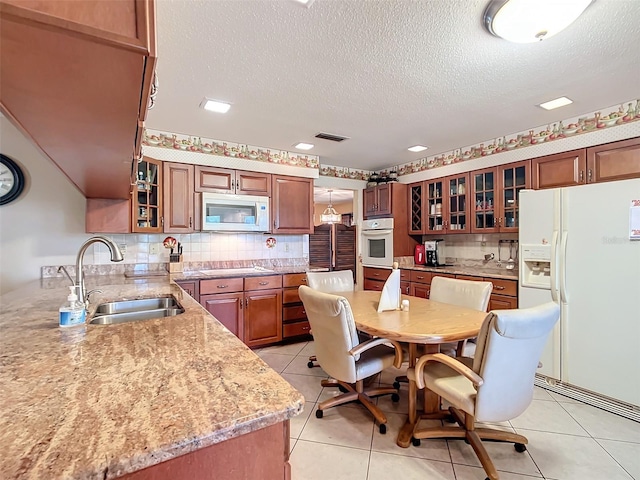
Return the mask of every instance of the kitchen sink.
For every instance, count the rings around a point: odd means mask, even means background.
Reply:
[[[89,322],[92,324],[110,324],[139,321],[178,315],[184,313],[184,309],[173,296],[165,297],[119,301],[103,303],[97,306],[93,319]]]

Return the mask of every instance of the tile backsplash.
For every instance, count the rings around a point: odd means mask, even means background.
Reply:
[[[183,261],[188,262],[233,261],[238,260],[264,260],[308,258],[308,235],[293,235],[235,234],[213,233],[206,232],[189,234],[137,234],[113,235],[107,236],[123,249],[124,264],[150,264],[168,262],[170,250],[163,246],[163,241],[167,236],[171,236],[181,243],[183,248]],[[89,248],[85,256],[85,265],[94,264],[98,265],[111,263],[108,248],[99,242]]]
[[[500,259],[504,264],[509,258],[509,245],[504,243],[500,245],[500,240],[515,240],[512,247],[512,252],[515,260],[517,258],[518,242],[518,233],[513,234],[471,234],[449,235],[440,238],[444,238],[445,244],[445,254],[448,261],[458,259],[482,260],[486,254],[493,253],[495,257],[492,262],[497,263]],[[437,238],[432,236],[424,236],[423,240],[431,240]]]

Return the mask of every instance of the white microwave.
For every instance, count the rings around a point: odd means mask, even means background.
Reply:
[[[269,197],[259,196],[227,194],[202,193],[202,231],[239,232],[268,232],[270,228],[270,210]]]

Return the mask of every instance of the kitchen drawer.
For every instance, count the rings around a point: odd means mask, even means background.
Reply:
[[[283,307],[283,322],[289,322],[297,320],[305,320],[307,319],[303,304],[298,306],[287,306]]]
[[[482,281],[487,279],[483,279],[483,277],[474,276],[466,275],[458,275],[458,274],[454,276],[456,277],[454,278],[458,279],[472,281]]]
[[[296,288],[288,288],[283,290],[283,304],[299,303],[302,301],[301,300],[298,293],[298,289]]]
[[[242,278],[226,278],[222,279],[218,279],[200,280],[200,295],[236,292],[242,292],[244,283]]]
[[[282,275],[269,275],[271,276],[248,277],[244,279],[244,290],[247,291],[269,289],[282,288]]]
[[[310,334],[311,329],[308,321],[299,322],[287,324],[283,324],[283,338],[287,338],[297,336]]]
[[[411,285],[409,281],[401,281],[400,283],[401,293],[405,295],[410,295],[411,290],[410,285]]]
[[[364,278],[386,281],[385,280],[389,277],[391,273],[391,269],[386,269],[370,267],[364,267]]]
[[[302,285],[307,285],[306,273],[299,273],[295,274],[287,274],[283,275],[283,287],[296,287]]]
[[[365,278],[364,281],[364,290],[382,291],[385,281],[383,280],[374,280],[369,278]]]
[[[485,278],[486,281],[490,281],[493,285],[493,289],[492,294],[496,294],[508,296],[517,297],[517,281],[513,280],[509,280],[493,278]]]
[[[452,278],[456,278],[456,275],[452,274],[445,273],[441,273],[437,272],[439,273],[432,273],[431,279],[432,278],[439,276],[440,277]],[[481,278],[478,279],[481,280]]]
[[[501,310],[516,309],[518,305],[517,298],[507,296],[499,295],[492,294],[489,301],[488,310]]]
[[[401,269],[401,281],[405,281],[409,282],[411,278],[411,270]]]
[[[414,271],[411,271],[411,282],[414,283],[421,283],[430,284],[432,276],[433,275],[429,272],[419,271],[412,270]]]

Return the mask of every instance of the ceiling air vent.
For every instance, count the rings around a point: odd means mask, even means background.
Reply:
[[[348,139],[350,137],[345,137],[326,133],[320,132],[314,137],[321,139],[337,142],[341,142]]]

